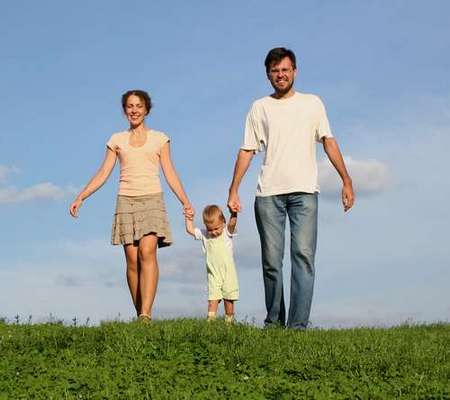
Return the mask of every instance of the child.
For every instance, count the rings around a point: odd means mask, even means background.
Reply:
[[[237,212],[232,212],[227,226],[226,221],[222,211],[217,205],[207,205],[203,211],[203,221],[206,228],[201,230],[194,227],[193,221],[188,218],[185,219],[186,231],[196,239],[202,241],[202,248],[206,258],[207,275],[208,285],[208,321],[214,320],[216,316],[218,305],[222,299],[224,300],[225,318],[225,322],[232,323],[234,320],[234,301],[238,300],[239,292],[238,281],[233,256],[232,240],[237,222]]]

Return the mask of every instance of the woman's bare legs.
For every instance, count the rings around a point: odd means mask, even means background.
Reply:
[[[141,301],[139,313],[151,316],[152,308],[156,293],[159,275],[159,270],[157,260],[157,236],[153,234],[149,234],[140,239],[138,247],[138,258],[140,267],[139,272],[139,282],[138,289],[139,295]]]
[[[138,246],[133,244],[124,245],[124,250],[126,259],[127,269],[126,273],[127,281],[133,303],[135,307],[137,315],[141,314],[140,313],[141,307],[141,299],[139,287],[139,277],[140,269],[138,253]]]

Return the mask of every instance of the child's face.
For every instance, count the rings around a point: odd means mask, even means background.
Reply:
[[[204,223],[207,230],[209,236],[214,238],[220,236],[222,233],[225,225],[221,218],[217,218],[213,221],[208,223]]]

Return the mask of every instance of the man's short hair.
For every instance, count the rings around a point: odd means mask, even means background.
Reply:
[[[290,60],[294,69],[296,69],[296,57],[293,51],[289,49],[282,47],[278,47],[270,50],[267,55],[265,59],[265,63],[266,73],[269,73],[270,69],[274,64],[278,64],[283,59],[287,56]]]

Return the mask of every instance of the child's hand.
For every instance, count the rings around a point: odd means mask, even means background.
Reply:
[[[194,217],[194,210],[190,204],[186,203],[183,207],[183,213],[185,217],[185,222],[186,232],[192,236],[195,237],[195,229],[193,221]]]
[[[227,227],[229,233],[233,234],[235,232],[237,221],[237,212],[232,210],[229,207],[230,215],[230,216]]]

